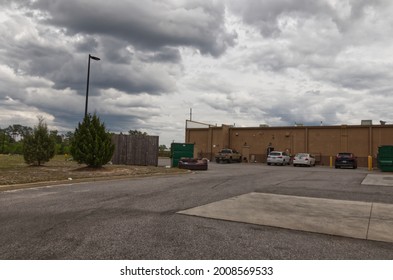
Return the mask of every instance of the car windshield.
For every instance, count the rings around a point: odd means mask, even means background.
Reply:
[[[352,154],[350,153],[339,153],[338,156],[344,158],[351,158],[352,156]]]
[[[308,154],[302,153],[300,153],[295,156],[298,158],[308,157]]]
[[[273,156],[279,156],[282,154],[279,152],[271,152],[270,155]]]

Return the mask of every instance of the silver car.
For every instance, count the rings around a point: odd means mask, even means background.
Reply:
[[[289,165],[290,163],[290,157],[287,153],[279,151],[271,151],[267,158],[267,165],[273,165],[271,164],[280,165]]]
[[[312,155],[308,153],[297,153],[293,159],[293,165],[296,166],[315,166],[315,157]]]

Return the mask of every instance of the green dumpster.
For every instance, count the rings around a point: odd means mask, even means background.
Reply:
[[[194,156],[194,144],[180,143],[172,143],[171,146],[171,167],[178,167],[179,160],[182,158],[193,158]]]
[[[393,172],[393,145],[386,145],[378,147],[378,153],[377,160],[378,168],[383,172]]]

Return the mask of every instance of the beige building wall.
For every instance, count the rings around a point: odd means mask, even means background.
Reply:
[[[299,152],[308,152],[316,155],[318,164],[326,165],[330,165],[330,158],[335,156],[338,152],[353,152],[359,158],[359,166],[367,166],[367,158],[370,154],[374,159],[374,165],[379,146],[384,145],[393,145],[393,125],[349,126],[350,125],[332,126],[269,127],[255,127],[241,128],[224,125],[220,127],[198,128],[192,128],[186,129],[186,142],[195,144],[195,149],[199,157],[205,157],[213,160],[216,153],[223,148],[231,148],[237,150],[242,153],[245,161],[265,162],[266,160],[268,147],[272,147],[276,150],[285,151],[293,155]]]

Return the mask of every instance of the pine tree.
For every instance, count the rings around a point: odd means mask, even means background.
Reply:
[[[55,144],[54,140],[50,135],[48,131],[47,126],[43,118],[39,117],[38,119],[39,121],[38,125],[34,128],[32,132],[25,135],[23,142],[23,153],[24,159],[26,163],[39,166],[44,163],[49,161],[55,154]]]
[[[89,114],[84,117],[83,122],[79,124],[75,131],[74,136],[71,143],[71,147],[70,151],[73,159],[80,163],[86,164],[90,167],[98,168],[110,161],[114,152],[115,146],[111,142],[111,135],[107,132],[103,123],[101,123],[99,118],[94,113],[93,117]]]

